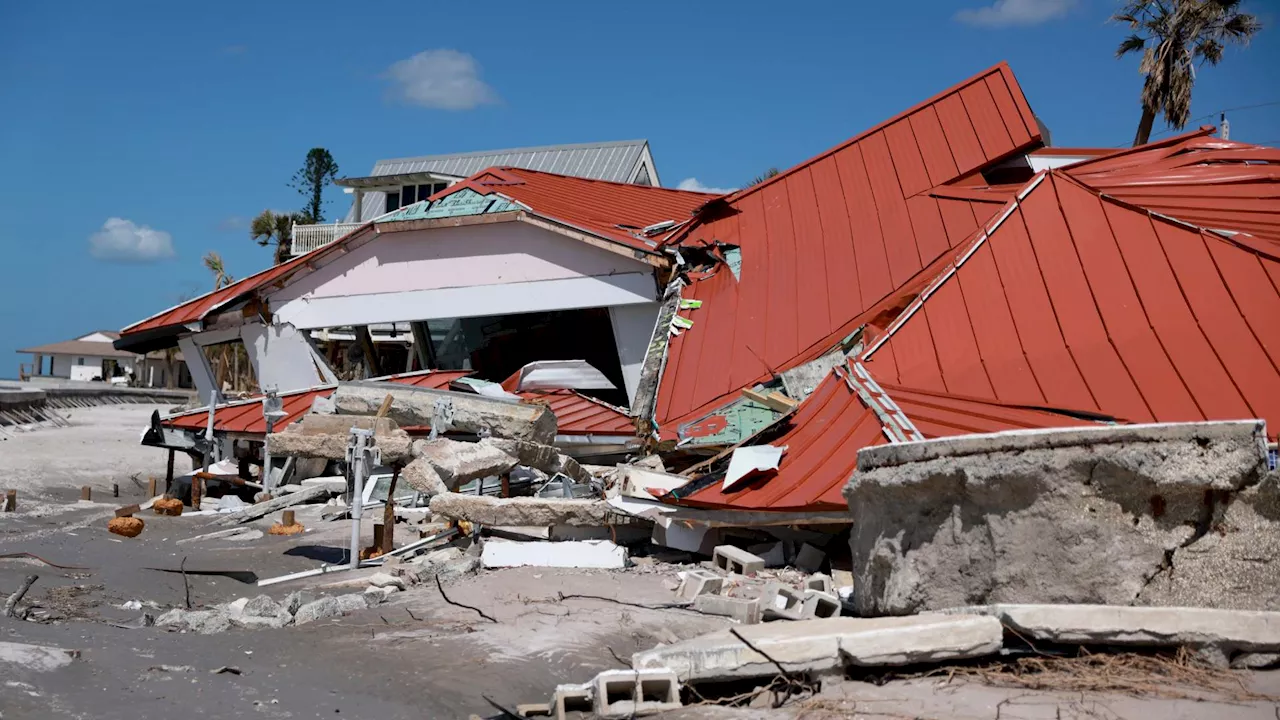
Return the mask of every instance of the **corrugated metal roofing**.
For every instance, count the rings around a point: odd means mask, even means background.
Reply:
[[[676,502],[683,505],[751,510],[793,511],[844,510],[848,507],[841,494],[856,466],[857,452],[862,448],[887,442],[877,415],[865,407],[843,379],[831,373],[785,422],[786,431],[768,444],[788,447],[777,471],[739,483],[725,493],[719,476],[710,477],[711,483]],[[1075,418],[1041,410],[1016,407],[940,393],[881,383],[881,387],[896,403],[926,439],[964,434],[1090,424]]]
[[[683,297],[704,301],[701,309],[685,313],[696,325],[672,341],[655,412],[660,425],[708,408],[807,355],[820,354],[851,330],[851,322],[965,239],[1001,206],[988,201],[932,195],[931,189],[1041,145],[1040,131],[1012,72],[1002,63],[780,175],[726,197],[727,209],[711,207],[680,240],[685,245],[724,243],[741,247],[740,279],[722,268],[684,288]]]
[[[940,279],[917,310],[909,308],[864,363],[883,381],[1012,404],[1098,412],[1131,422],[1166,422],[1260,418],[1268,420],[1268,434],[1275,439],[1280,422],[1280,253],[1182,223],[1100,193],[1058,170],[1037,176],[1002,213],[1003,220],[975,240],[963,265]]]
[[[668,220],[684,222],[689,220],[694,211],[719,195],[689,191],[588,179],[511,167],[489,168],[433,197],[438,200],[468,188],[483,194],[497,192],[530,208],[535,214],[573,228],[650,253],[656,252],[657,241],[640,236],[640,229]]]
[[[581,394],[571,389],[524,391],[517,394],[527,402],[545,403],[556,417],[559,435],[606,435],[635,436],[636,430],[633,420],[621,409]]]
[[[612,142],[556,145],[378,160],[369,176],[383,176],[425,172],[458,177],[468,177],[490,167],[517,167],[578,177],[624,183],[629,182],[647,146],[647,140],[633,140]],[[385,194],[380,192],[365,193],[362,207],[363,221],[368,221],[383,213]],[[354,206],[348,211],[346,222],[354,222]],[[656,167],[652,179],[657,184]]]
[[[1151,210],[1208,228],[1248,233],[1267,240],[1280,242],[1280,149],[1223,140],[1208,137],[1211,127],[1189,135],[1076,164],[1063,169],[1071,176],[1100,191]]]

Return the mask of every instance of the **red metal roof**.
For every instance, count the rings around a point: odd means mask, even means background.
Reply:
[[[909,307],[863,363],[883,381],[1004,403],[1098,412],[1135,423],[1264,418],[1272,439],[1280,428],[1280,337],[1275,333],[1280,312],[1280,253],[1163,217],[1101,193],[1056,170],[1036,176],[1002,214],[1008,216],[974,241],[963,265],[939,279],[918,309]]]
[[[1202,227],[1248,233],[1272,241],[1280,242],[1280,149],[1216,139],[1208,136],[1212,129],[1208,127],[1190,134],[1073,165],[1063,169],[1067,174],[1104,193]]]
[[[432,197],[440,198],[467,187],[483,194],[498,192],[529,207],[536,214],[574,228],[651,253],[655,252],[662,234],[648,239],[638,234],[641,229],[664,221],[687,222],[696,210],[720,195],[658,187],[596,180],[512,167],[486,169]]]
[[[847,504],[840,493],[856,467],[857,452],[863,448],[887,442],[877,415],[865,407],[843,379],[831,373],[785,422],[788,430],[768,444],[787,447],[778,471],[742,481],[725,493],[720,479],[675,502],[684,505],[752,510],[795,511],[846,510]],[[926,438],[1023,429],[1083,425],[1090,424],[1075,418],[1041,410],[1016,407],[942,393],[924,391],[881,383],[882,387]]]
[[[636,436],[636,428],[633,420],[624,410],[581,394],[571,389],[523,391],[517,394],[527,402],[539,402],[547,404],[557,419],[558,435],[607,435]]]
[[[741,247],[740,280],[721,265],[714,273],[696,276],[681,296],[704,301],[701,309],[684,312],[696,325],[672,340],[655,413],[660,425],[722,404],[740,389],[826,350],[855,327],[851,322],[969,236],[1001,206],[987,198],[942,197],[931,189],[1041,144],[1036,121],[1008,66],[1002,63],[800,165],[711,206],[679,241],[685,245],[724,243]]]

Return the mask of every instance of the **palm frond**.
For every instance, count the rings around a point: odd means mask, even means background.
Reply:
[[[1146,44],[1146,40],[1135,34],[1127,37],[1118,46],[1115,54],[1117,58],[1122,57],[1127,54],[1141,51],[1145,49]]]

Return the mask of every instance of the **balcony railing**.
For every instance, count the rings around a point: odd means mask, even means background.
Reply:
[[[301,255],[329,244],[361,226],[361,223],[334,223],[332,224],[300,225],[295,224],[292,229],[292,240],[290,249],[293,256]]]

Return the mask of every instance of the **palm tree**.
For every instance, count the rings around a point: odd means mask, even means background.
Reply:
[[[214,276],[214,292],[234,283],[234,279],[226,272],[224,264],[220,254],[214,251],[210,251],[202,259],[203,264]],[[210,361],[214,363],[217,387],[221,393],[227,374],[231,371],[232,359],[227,344],[216,346],[220,348],[217,358],[213,356],[208,349],[204,350]],[[238,382],[238,378],[232,378],[233,385]]]
[[[1261,28],[1261,23],[1251,14],[1237,12],[1241,0],[1129,0],[1121,11],[1112,17],[1112,21],[1126,24],[1135,32],[1122,41],[1115,52],[1118,58],[1131,53],[1141,53],[1140,71],[1145,77],[1141,98],[1142,114],[1134,142],[1135,146],[1148,142],[1157,113],[1163,113],[1165,121],[1175,129],[1183,129],[1188,119],[1196,66],[1205,64],[1216,65],[1221,61],[1226,42],[1245,46]]]
[[[308,223],[308,217],[301,213],[275,213],[269,210],[265,210],[251,221],[250,233],[251,238],[257,241],[259,245],[264,247],[275,243],[274,264],[278,265],[286,261],[289,257],[292,238],[292,228],[295,223]]]
[[[203,264],[214,276],[214,290],[216,291],[232,284],[234,280],[231,276],[226,273],[224,264],[220,254],[214,251],[210,251],[202,259]]]
[[[762,174],[755,177],[747,185],[748,187],[760,184],[771,178],[781,173],[776,167],[771,167]]]

